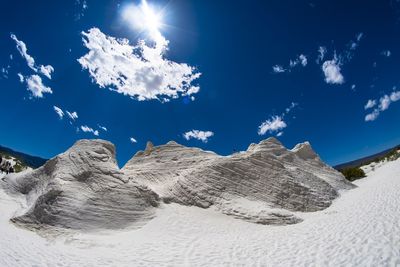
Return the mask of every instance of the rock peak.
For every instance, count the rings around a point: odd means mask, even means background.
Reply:
[[[152,142],[150,141],[149,140],[146,144],[145,152],[146,151],[147,152],[151,152],[153,150],[154,146]]]

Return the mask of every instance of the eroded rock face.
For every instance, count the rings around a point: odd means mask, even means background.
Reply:
[[[292,150],[287,150],[276,138],[270,138],[257,144],[250,145],[247,151],[224,157],[195,148],[189,148],[173,142],[147,150],[134,156],[122,169],[129,179],[148,186],[167,202],[174,202],[186,205],[194,205],[204,208],[214,206],[223,213],[254,222],[266,224],[282,224],[295,223],[301,221],[290,212],[303,211],[317,211],[328,207],[337,196],[339,190],[352,188],[351,184],[346,181],[342,175],[322,162],[308,143],[301,144]]]
[[[270,138],[257,144],[251,144],[246,151],[227,156],[220,156],[212,152],[180,145],[172,141],[160,146],[147,145],[145,151],[140,151],[120,170],[116,164],[114,144],[101,140],[81,140],[65,152],[48,161],[44,166],[32,171],[5,177],[1,184],[7,191],[25,195],[28,207],[11,220],[17,224],[31,228],[40,228],[54,227],[85,230],[122,228],[133,225],[142,225],[153,217],[157,208],[161,202],[168,203],[172,202],[184,205],[211,208],[233,217],[260,224],[290,224],[302,221],[295,213],[321,210],[329,206],[338,195],[340,191],[354,187],[340,173],[323,163],[308,143],[300,144],[288,151],[277,139]]]
[[[81,140],[64,153],[48,161],[44,166],[23,175],[6,177],[5,181],[11,189],[26,195],[28,204],[30,208],[22,215],[11,219],[15,223],[30,227],[56,226],[64,228],[81,229],[95,229],[102,228],[106,229],[123,228],[130,224],[144,222],[152,218],[159,201],[157,194],[146,187],[138,184],[133,181],[128,181],[120,171],[116,163],[114,145],[106,141],[100,140]]]

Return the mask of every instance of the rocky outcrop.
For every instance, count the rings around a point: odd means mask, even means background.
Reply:
[[[46,228],[50,226],[62,228],[79,229],[109,229],[122,228],[132,225],[141,225],[152,218],[161,202],[206,208],[211,208],[233,217],[260,224],[290,224],[300,222],[301,218],[295,213],[317,211],[326,208],[339,194],[340,190],[350,189],[354,186],[345,180],[341,174],[325,164],[321,160],[308,143],[300,144],[288,151],[276,138],[270,138],[257,144],[251,144],[246,151],[227,156],[221,156],[209,151],[183,146],[172,141],[160,146],[155,146],[149,142],[144,151],[140,151],[120,170],[116,164],[114,144],[101,140],[81,140],[64,153],[50,160],[43,166],[35,170],[4,177],[2,184],[8,191],[25,195],[29,207],[11,220],[17,224],[33,228]]]
[[[322,162],[308,143],[300,144],[292,150],[287,150],[276,138],[270,138],[257,144],[250,145],[247,151],[225,157],[196,148],[185,147],[174,142],[170,142],[165,145],[155,147],[150,146],[143,152],[139,152],[121,169],[129,179],[145,185],[152,189],[166,202],[174,202],[185,205],[193,205],[205,208],[214,206],[223,213],[254,222],[266,224],[280,224],[295,223],[301,221],[291,212],[302,211],[317,211],[328,207],[338,195],[338,190],[349,189],[353,187],[342,175]]]
[[[152,191],[147,187],[127,180],[116,164],[114,145],[109,142],[101,140],[81,140],[64,153],[50,160],[43,166],[30,172],[12,176],[6,176],[4,179],[9,189],[26,195],[29,208],[23,215],[12,218],[12,222],[29,227],[40,228],[48,226],[86,230],[103,228],[108,229],[122,228],[135,223],[142,223],[152,218],[155,210],[159,203],[157,194]]]

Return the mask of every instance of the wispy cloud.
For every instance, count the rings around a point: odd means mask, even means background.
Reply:
[[[316,60],[317,65],[318,64],[324,60],[325,55],[327,52],[327,48],[323,46],[320,46],[318,49],[318,56]]]
[[[99,128],[104,131],[106,132],[109,130],[104,126],[98,125]]]
[[[214,134],[212,131],[211,131],[191,130],[183,134],[183,136],[186,140],[195,139],[202,141],[203,143],[207,143],[209,138],[215,135]]]
[[[304,67],[307,66],[308,62],[307,56],[303,55],[305,54],[301,54],[294,59],[289,60],[289,64],[286,68],[281,65],[274,65],[272,68],[274,73],[283,73],[287,71],[292,71],[290,70],[296,67],[296,66],[300,66],[300,65]]]
[[[272,133],[280,131],[288,126],[281,116],[272,116],[271,119],[269,119],[265,121],[259,126],[258,130],[258,134],[261,135],[265,135],[267,132]],[[283,134],[282,132],[281,135]]]
[[[12,40],[14,40],[16,44],[16,47],[22,57],[25,59],[28,66],[30,68],[35,72],[41,74],[45,76],[49,79],[51,79],[51,75],[53,71],[54,73],[54,68],[50,65],[45,65],[47,66],[41,65],[37,66],[35,62],[35,60],[32,56],[28,54],[27,49],[27,47],[25,43],[17,38],[16,35],[12,34],[10,36]]]
[[[280,137],[284,134],[283,129],[287,128],[287,124],[284,119],[286,115],[288,115],[294,108],[298,106],[298,103],[292,102],[289,107],[286,108],[284,112],[280,115],[272,115],[270,118],[263,122],[261,124],[258,128],[258,134],[260,135],[264,135],[267,133],[273,134],[277,132],[276,136]]]
[[[372,99],[368,100],[368,101],[364,107],[365,110],[372,108],[375,106],[376,106],[377,102],[376,100],[371,100]]]
[[[78,118],[78,115],[76,111],[72,112],[66,111],[66,113],[70,119],[74,121],[75,120]]]
[[[272,67],[274,73],[281,73],[285,72],[285,69],[280,65],[276,65]]]
[[[135,138],[131,137],[130,138],[130,142],[133,143],[137,143],[137,140]]]
[[[79,20],[83,17],[84,17],[86,10],[88,9],[88,5],[86,0],[76,0],[75,3],[75,10],[76,8],[75,15],[75,20]]]
[[[64,113],[62,109],[56,106],[53,106],[54,111],[56,112],[60,119],[63,119],[64,115]]]
[[[84,125],[80,126],[80,128],[82,131],[87,133],[91,133],[96,136],[99,136],[99,134],[98,130],[94,130],[93,128],[87,126],[87,125]]]
[[[389,50],[385,50],[381,52],[381,56],[382,55],[386,57],[390,57],[391,55],[391,51]]]
[[[374,107],[378,105],[373,111],[365,116],[365,121],[367,122],[376,120],[379,117],[380,113],[388,109],[392,103],[396,102],[400,100],[400,91],[394,91],[389,95],[385,95],[380,98],[379,101],[375,100],[368,100],[368,101],[364,107],[365,109],[369,109]]]
[[[94,82],[95,82],[102,88],[110,88],[110,90],[126,95],[141,101],[155,99],[166,101],[183,96],[187,96],[198,93],[200,89],[197,85],[193,85],[194,81],[199,78],[201,74],[194,68],[184,63],[179,63],[165,59],[165,52],[168,48],[168,41],[160,35],[157,39],[154,46],[148,46],[144,40],[140,40],[136,46],[130,45],[128,39],[118,39],[104,34],[97,28],[93,28],[86,32],[82,32],[85,47],[89,49],[89,52],[78,60],[83,69],[87,69]]]

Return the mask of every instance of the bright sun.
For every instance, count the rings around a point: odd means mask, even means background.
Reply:
[[[154,8],[148,4],[146,0],[142,0],[142,1],[139,5],[131,4],[124,7],[122,14],[123,19],[127,22],[129,26],[136,30],[142,31],[146,31],[149,35],[153,35],[158,33],[162,25],[162,16],[161,12],[159,12]]]
[[[141,9],[143,13],[144,25],[147,30],[152,31],[158,31],[161,25],[161,19],[162,21],[161,15],[160,13],[156,13],[154,9],[151,8],[148,4],[146,0],[143,0],[141,5]]]

